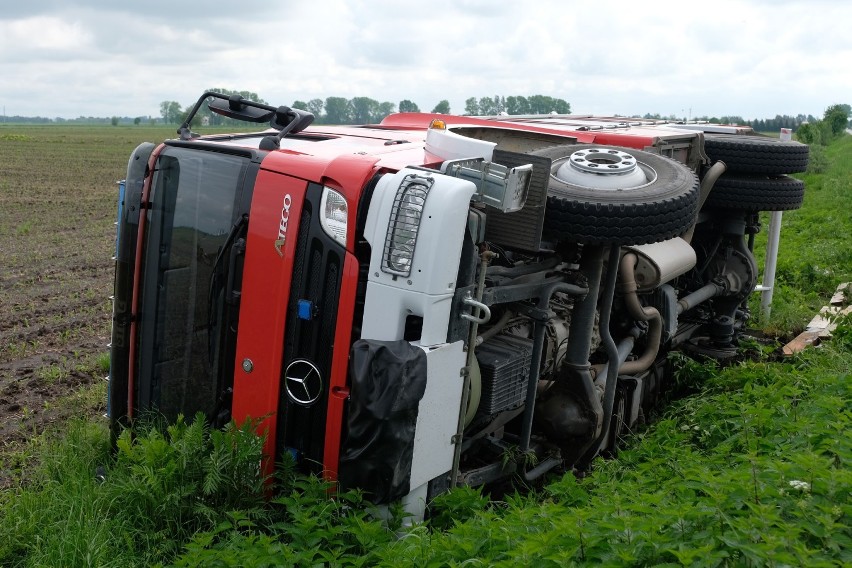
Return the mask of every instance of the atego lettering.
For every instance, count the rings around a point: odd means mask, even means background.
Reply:
[[[286,235],[288,224],[290,210],[292,199],[290,194],[286,194],[284,197],[277,239],[274,244],[276,250],[279,255],[283,257],[282,247],[283,247],[286,241]]]

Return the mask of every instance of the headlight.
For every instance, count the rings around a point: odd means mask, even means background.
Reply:
[[[344,197],[336,191],[328,187],[324,187],[320,207],[320,220],[323,230],[331,237],[342,245],[346,246],[348,221],[348,206]]]
[[[397,191],[394,201],[383,253],[382,270],[387,273],[406,277],[410,275],[417,238],[426,197],[434,182],[433,178],[415,175],[409,175],[404,178]]]

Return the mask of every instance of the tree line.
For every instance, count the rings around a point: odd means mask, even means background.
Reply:
[[[378,123],[388,115],[397,112],[421,112],[420,106],[408,99],[401,100],[398,104],[388,101],[381,101],[368,97],[345,98],[332,96],[324,99],[295,100],[290,107],[311,112],[315,117],[315,123],[345,125]],[[543,95],[521,96],[503,96],[497,95],[493,97],[471,97],[465,101],[464,115],[482,116],[506,114],[514,115],[525,114],[570,114],[570,104],[561,99]],[[183,108],[178,101],[164,101],[159,105],[163,122],[177,124],[182,122],[193,105]],[[214,125],[229,124],[229,119],[213,114],[204,106],[197,114],[198,120]],[[219,88],[212,88],[207,90],[229,95],[237,94],[251,101],[269,104],[252,91],[236,91]],[[451,114],[452,110],[448,101],[444,99],[439,102],[429,111],[433,113]]]
[[[112,124],[113,126],[134,124],[138,125],[142,123],[154,125],[159,119],[148,116],[138,116],[134,117],[124,116],[120,117],[116,116],[108,117],[81,116],[74,118],[31,116],[12,115],[0,117],[0,124],[28,124],[43,125],[55,124],[59,125],[66,124],[70,125],[75,124],[80,124],[91,125],[96,124],[105,125]]]
[[[315,122],[321,124],[338,124],[342,125],[378,123],[388,115],[397,112],[397,104],[387,101],[382,102],[368,97],[355,97],[350,99],[332,96],[325,99],[295,100],[290,107],[311,112],[315,117]],[[192,105],[182,108],[178,101],[163,101],[160,105],[162,119],[164,123],[178,124],[183,122]],[[212,112],[204,105],[198,112],[193,121],[196,125],[201,122],[213,125],[226,125],[235,122]],[[228,95],[239,95],[248,100],[265,104],[270,104],[252,91],[237,91],[220,88],[212,88],[207,90]],[[407,98],[399,102],[399,112],[420,112],[418,105]],[[451,110],[448,100],[442,100],[430,112],[449,114]]]
[[[727,115],[719,117],[702,116],[696,117],[692,120],[714,124],[732,124],[748,126],[759,132],[776,132],[783,128],[789,128],[795,131],[803,124],[820,120],[810,114],[807,115],[799,114],[795,116],[787,115],[777,115],[773,118],[746,120],[742,116],[734,115]],[[648,119],[665,120],[678,122],[688,120],[684,117],[681,117],[674,114],[663,116],[658,113],[654,114],[647,113],[640,118]]]
[[[833,137],[850,127],[850,104],[835,104],[826,109],[822,120],[811,115],[777,115],[773,118],[747,120],[737,115],[715,117],[703,116],[693,119],[716,124],[734,124],[747,125],[760,132],[776,132],[782,128],[792,128],[800,140],[810,143],[828,142]],[[407,98],[396,103],[364,97],[344,98],[331,96],[324,99],[295,100],[290,107],[312,112],[318,124],[375,124],[394,112],[421,112],[420,106]],[[571,114],[571,105],[565,100],[544,95],[508,96],[496,96],[471,97],[465,100],[463,115],[478,116],[545,114]],[[9,123],[55,124],[68,123],[110,124],[152,124],[156,123],[181,124],[195,102],[184,107],[179,101],[161,101],[160,106],[160,117],[81,117],[74,119],[14,116],[4,116],[1,121]],[[237,121],[212,113],[204,104],[193,121],[195,127],[204,124],[219,126],[234,125]],[[251,101],[269,104],[254,92],[215,88],[207,90],[229,95],[237,94]],[[642,116],[624,117],[678,121],[685,121],[687,117],[646,113]],[[447,99],[438,102],[429,112],[447,114],[453,113]]]
[[[350,99],[332,96],[325,99],[297,100],[292,103],[292,107],[310,112],[314,115],[316,123],[345,125],[378,123],[393,112],[422,112],[414,101],[406,99],[399,101],[398,106],[390,101],[381,102],[369,97],[355,97]],[[760,132],[776,132],[783,128],[789,128],[798,133],[799,129],[804,128],[804,135],[810,139],[820,136],[828,140],[832,132],[842,131],[849,126],[849,105],[839,104],[828,107],[822,120],[809,114],[787,115],[777,115],[773,118],[747,120],[737,115],[727,115],[719,117],[701,116],[693,119],[714,124],[730,124],[747,125]],[[563,99],[542,95],[520,96],[496,96],[471,97],[465,100],[464,115],[473,116],[564,114],[571,114],[571,105]],[[182,123],[191,106],[184,108],[176,101],[163,101],[160,106],[163,123]],[[197,124],[202,121],[212,125],[225,125],[235,122],[213,113],[203,106],[197,115]],[[220,88],[207,89],[229,95],[237,94],[249,100],[269,104],[252,91],[236,91]],[[624,117],[676,121],[687,121],[686,117],[646,113],[642,116]],[[434,113],[452,114],[448,100],[442,100],[430,111]]]
[[[495,95],[494,97],[468,98],[465,102],[465,115],[482,116],[491,116],[503,114],[514,115],[551,114],[570,114],[570,104],[563,99],[540,95],[533,95],[528,97],[520,96],[503,96]]]
[[[822,120],[814,120],[800,125],[796,132],[797,137],[799,141],[812,145],[826,145],[832,140],[843,134],[852,124],[849,117],[852,116],[852,107],[848,104],[835,104],[830,106],[826,109]]]

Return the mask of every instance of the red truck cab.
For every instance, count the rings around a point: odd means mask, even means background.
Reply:
[[[651,124],[622,125],[581,117],[461,117],[415,113],[392,114],[379,125],[356,127],[315,126],[309,113],[204,92],[174,141],[140,145],[131,156],[119,207],[109,401],[110,421],[116,430],[142,417],[204,416],[215,426],[252,419],[266,438],[266,469],[291,456],[300,470],[362,489],[379,505],[401,499],[416,519],[431,496],[459,483],[476,485],[518,474],[531,481],[554,468],[583,468],[600,451],[613,448],[620,434],[636,425],[665,385],[666,353],[677,348],[720,358],[731,355],[747,312],[743,302],[756,285],[756,267],[747,239],[764,207],[796,208],[802,191],[769,179],[746,196],[710,193],[726,165],[710,165],[703,132]],[[202,104],[223,116],[270,124],[271,129],[249,134],[198,136],[189,123]],[[519,457],[531,452],[543,460],[531,470]]]

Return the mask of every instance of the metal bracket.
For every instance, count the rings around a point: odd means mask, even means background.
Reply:
[[[477,192],[471,200],[475,202],[481,202],[507,213],[522,209],[526,201],[532,174],[532,163],[510,168],[493,162],[487,162],[481,158],[468,159],[448,160],[442,166],[441,171],[446,175],[472,182],[477,187]]]
[[[491,312],[489,307],[483,303],[474,299],[468,294],[462,301],[464,304],[478,309],[479,317],[472,314],[461,314],[460,317],[478,324],[484,324],[489,322],[491,318]]]

